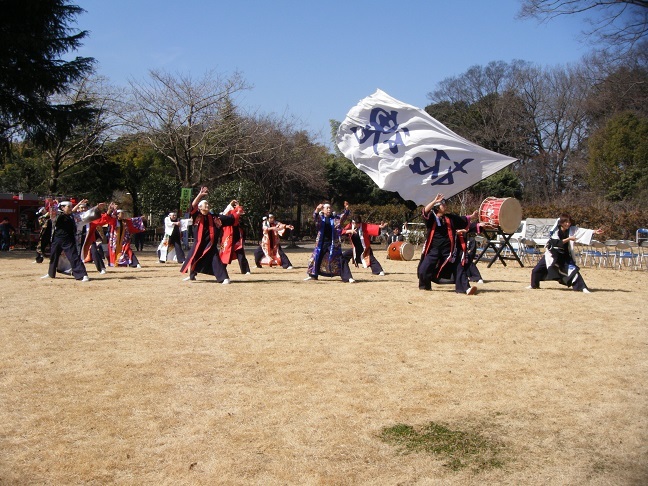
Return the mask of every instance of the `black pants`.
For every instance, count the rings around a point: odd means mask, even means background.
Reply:
[[[64,252],[70,263],[72,268],[72,274],[76,280],[80,280],[85,276],[87,276],[87,271],[79,255],[75,240],[68,241],[57,238],[54,238],[51,245],[50,253],[51,253],[48,273],[51,278],[55,278],[60,255]]]
[[[431,282],[436,279],[440,263],[446,260],[449,255],[449,248],[446,252],[438,248],[430,248],[425,256],[421,260],[418,266],[419,289],[424,290],[431,290]]]
[[[93,261],[98,272],[105,269],[105,265],[103,255],[103,249],[100,249],[96,244],[92,243],[90,246],[90,252],[92,260]]]
[[[549,271],[547,267],[545,258],[543,256],[538,262],[532,271],[531,276],[531,287],[535,289],[540,288],[540,282],[546,280],[549,273]],[[572,288],[577,291],[581,291],[587,287],[580,273],[577,274],[572,281]]]
[[[250,272],[250,267],[246,257],[243,249],[242,249],[235,251],[240,268],[241,274],[245,274],[249,272]]]
[[[215,253],[211,261],[211,269],[218,283],[222,283],[224,280],[229,279],[229,275],[227,271],[226,265],[223,264],[221,260],[218,252]],[[195,279],[195,273],[194,276]]]
[[[184,251],[180,240],[178,240],[173,242],[175,252],[177,261],[181,264],[184,263],[185,257]]]
[[[132,252],[132,257],[129,267],[136,268],[139,264],[139,262],[137,256],[133,253]]]
[[[143,250],[145,235],[144,231],[139,233],[135,233],[132,237],[132,239],[134,243],[135,248],[138,252]]]
[[[469,281],[476,282],[483,279],[482,278],[481,274],[478,269],[477,265],[471,261],[468,268],[467,272],[469,280]]]
[[[375,257],[372,250],[369,250],[370,268],[374,275],[378,275],[383,272],[383,268]],[[343,252],[343,259],[346,260],[347,266],[349,263],[353,258],[353,250],[349,249]],[[356,262],[361,266],[362,262]]]
[[[3,233],[1,234],[0,235],[0,251],[8,251],[10,247],[10,235],[8,234]]]
[[[226,279],[230,279],[226,267],[221,261],[219,253],[216,249],[212,249],[195,263],[193,270],[189,269],[189,276],[194,281],[198,273],[205,273],[213,275],[220,284]],[[186,265],[189,262],[185,262]]]
[[[465,293],[470,287],[468,280],[468,262],[464,267],[458,259],[454,262],[447,262],[443,270],[442,275],[438,275],[440,265],[447,260],[450,254],[448,250],[436,248],[430,248],[419,264],[418,269],[419,285],[419,289],[424,290],[431,290],[431,282],[439,283],[441,278],[445,276],[450,280],[454,275],[455,291],[458,293]]]
[[[169,240],[168,244],[173,246],[175,252],[178,263],[182,264],[185,260],[185,254],[183,250],[182,245],[180,240],[173,241]],[[160,252],[158,249],[158,259],[160,256]],[[166,261],[158,260],[163,263],[166,263]],[[168,259],[168,251],[167,253],[166,259]]]

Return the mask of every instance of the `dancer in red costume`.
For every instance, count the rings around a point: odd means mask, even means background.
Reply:
[[[241,223],[241,217],[245,212],[243,206],[233,199],[221,215],[234,217],[234,223],[230,226],[223,226],[222,233],[220,251],[220,257],[222,262],[225,266],[229,264],[236,258],[239,264],[240,270],[242,274],[250,274],[250,267],[245,255],[244,248],[244,232]]]
[[[214,275],[217,281],[222,284],[229,284],[230,280],[226,269],[221,260],[218,250],[217,242],[219,241],[221,227],[225,225],[232,225],[235,217],[226,215],[217,216],[210,212],[209,202],[205,198],[208,193],[208,187],[203,187],[192,203],[190,214],[193,221],[194,244],[181,269],[181,273],[190,273],[184,280],[189,281],[195,281],[198,273],[203,273]]]

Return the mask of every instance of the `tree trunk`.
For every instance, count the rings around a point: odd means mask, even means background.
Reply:
[[[50,194],[55,197],[58,188],[59,170],[59,165],[56,160],[51,163],[50,178],[48,186]]]

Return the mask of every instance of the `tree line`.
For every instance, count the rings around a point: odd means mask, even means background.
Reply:
[[[70,194],[95,201],[122,200],[132,205],[133,213],[159,216],[177,208],[181,188],[213,187],[210,203],[217,208],[235,197],[248,206],[254,225],[267,210],[300,224],[315,202],[326,199],[339,206],[345,199],[372,218],[399,224],[416,218],[416,207],[395,194],[381,190],[336,149],[332,153],[290,118],[247,112],[239,99],[250,86],[239,73],[224,74],[210,71],[199,77],[151,70],[146,78],[118,88],[94,73],[92,57],[61,61],[64,54],[77,48],[88,33],[69,26],[82,9],[64,0],[4,2],[0,36],[0,126],[0,191],[36,193],[42,195]],[[575,65],[543,67],[524,61],[493,61],[445,79],[427,94],[430,103],[425,110],[458,134],[488,149],[520,160],[454,198],[455,210],[477,206],[486,197],[516,197],[522,201],[526,216],[551,217],[564,210],[581,214],[582,222],[607,225],[611,235],[627,237],[635,228],[648,226],[648,45],[641,33],[621,50],[597,50]],[[528,1],[526,15],[538,15],[545,2]],[[331,120],[332,137],[340,121]]]

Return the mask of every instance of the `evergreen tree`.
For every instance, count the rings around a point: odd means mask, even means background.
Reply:
[[[79,80],[92,71],[94,59],[87,57],[77,57],[69,61],[63,61],[62,56],[80,47],[82,39],[87,36],[87,31],[79,31],[69,26],[83,9],[64,0],[0,0],[0,89],[0,140],[6,153],[11,140],[16,134],[25,135],[41,142],[48,127],[57,126],[57,130],[65,131],[68,124],[75,125],[88,116],[88,110],[84,103],[56,104],[51,101],[51,96],[65,91],[69,84]]]
[[[594,134],[589,141],[589,150],[590,156],[588,168],[588,179],[591,186],[608,200],[613,201],[632,200],[644,204],[648,201],[648,118],[629,112],[625,112],[612,117],[605,126]]]

